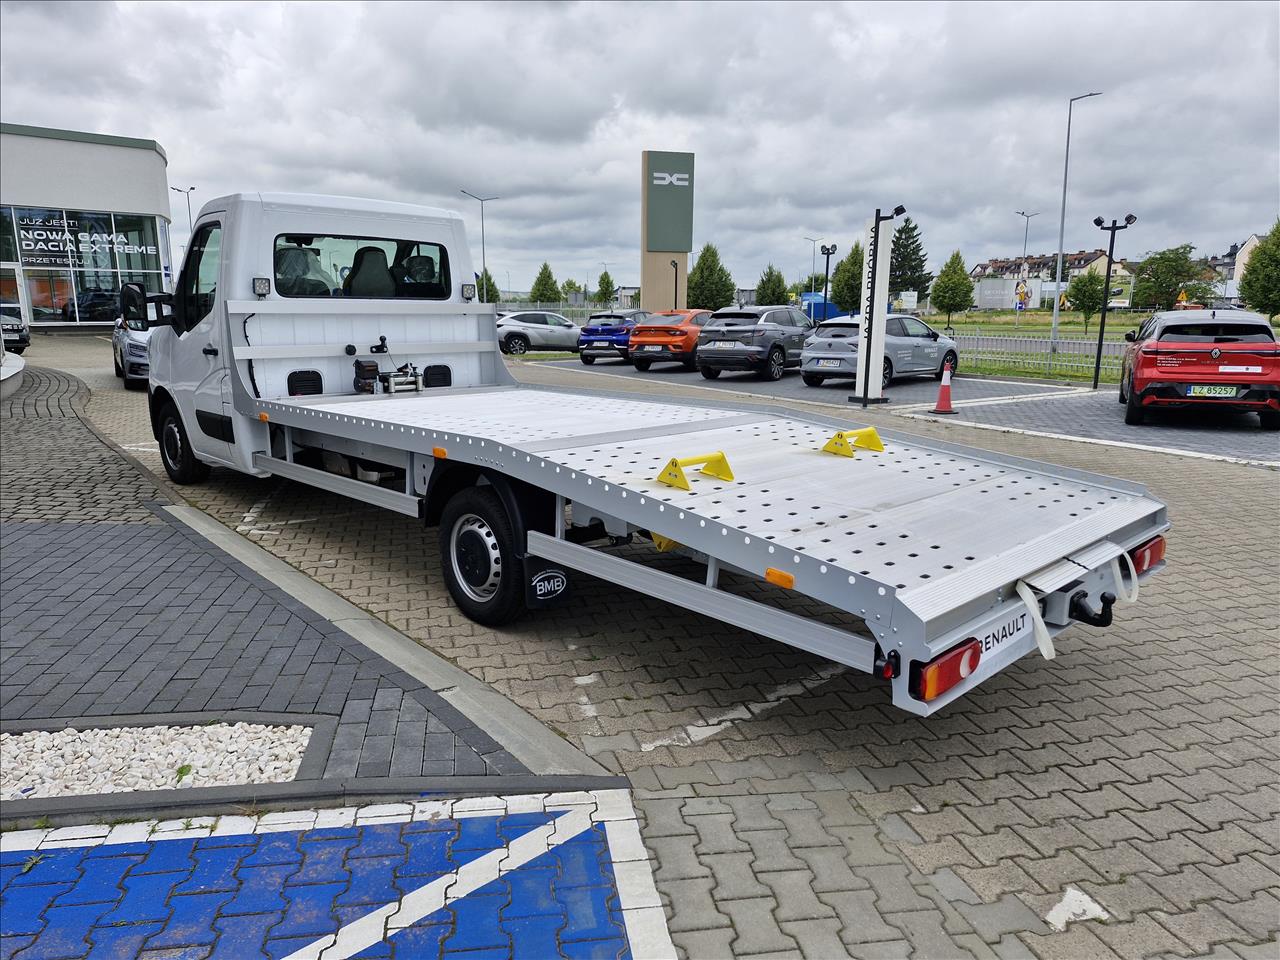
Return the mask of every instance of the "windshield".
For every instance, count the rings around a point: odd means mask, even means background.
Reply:
[[[590,316],[588,322],[593,323],[598,323],[604,325],[614,325],[626,323],[633,318],[610,314],[595,314]]]
[[[636,325],[643,326],[667,326],[678,325],[691,319],[686,315],[680,314],[678,315],[650,315],[638,321]]]
[[[1228,343],[1233,342],[1266,343],[1274,341],[1274,336],[1270,328],[1257,324],[1249,324],[1234,322],[1211,321],[1200,323],[1175,324],[1164,327],[1157,338],[1161,341],[1183,342]]]
[[[819,327],[817,331],[817,336],[825,338],[840,339],[857,339],[860,328],[858,324],[824,324]]]
[[[274,253],[275,289],[283,297],[341,297],[365,299],[447,299],[451,292],[448,257],[444,247],[438,244],[409,240],[359,237],[301,235],[281,235],[276,238]]]

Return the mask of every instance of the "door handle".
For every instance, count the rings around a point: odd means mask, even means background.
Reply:
[[[206,344],[202,351],[204,355],[214,357],[218,356],[219,350],[211,344]]]

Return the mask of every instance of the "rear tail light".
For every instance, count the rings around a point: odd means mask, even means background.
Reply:
[[[1135,572],[1140,575],[1163,561],[1166,551],[1166,539],[1162,536],[1158,536],[1128,552],[1132,560]]]
[[[981,642],[975,638],[970,639],[926,664],[912,662],[909,691],[916,699],[928,702],[936,698],[973,674],[978,668],[981,657]]]

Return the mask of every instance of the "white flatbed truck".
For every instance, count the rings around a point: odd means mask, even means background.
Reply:
[[[455,604],[476,621],[495,625],[565,595],[571,570],[590,574],[876,675],[891,685],[893,704],[914,714],[929,715],[1033,650],[1052,658],[1054,637],[1075,620],[1107,627],[1113,603],[1135,601],[1140,583],[1163,567],[1166,508],[1135,483],[917,437],[877,434],[844,421],[738,405],[665,402],[519,385],[510,375],[499,353],[493,306],[477,302],[463,225],[457,213],[403,204],[305,195],[238,194],[211,201],[201,211],[174,294],[147,295],[139,286],[121,289],[121,311],[151,323],[149,404],[166,471],[178,484],[202,481],[214,464],[257,476],[275,475],[359,500],[438,526],[444,577]],[[700,563],[694,580],[608,549],[624,541]],[[803,616],[784,600],[788,593],[808,599]]]

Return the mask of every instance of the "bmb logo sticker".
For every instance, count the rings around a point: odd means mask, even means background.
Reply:
[[[533,578],[532,582],[536,598],[541,599],[550,599],[559,595],[568,587],[568,579],[565,573],[557,569],[548,569],[541,572]]]

